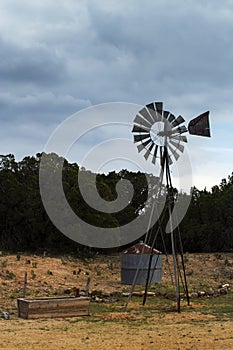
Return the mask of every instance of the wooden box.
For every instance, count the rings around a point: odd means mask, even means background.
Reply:
[[[47,318],[62,317],[73,317],[78,316],[89,315],[90,298],[86,297],[59,297],[57,298],[38,298],[34,299],[20,298],[17,299],[18,312],[18,316],[27,319]]]

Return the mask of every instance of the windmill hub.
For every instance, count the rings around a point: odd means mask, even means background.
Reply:
[[[161,121],[158,121],[153,124],[150,130],[150,135],[151,139],[154,143],[154,144],[159,146],[162,147],[166,145],[167,145],[168,139],[168,137],[171,137],[172,133],[172,126],[165,118],[161,117]]]
[[[155,122],[152,126],[150,130],[150,135],[151,139],[154,143],[155,144],[159,146],[164,146],[165,144],[165,136],[164,132],[165,124],[163,121],[158,121],[160,122]]]

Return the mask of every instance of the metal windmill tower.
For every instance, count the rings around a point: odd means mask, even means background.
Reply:
[[[137,145],[138,152],[143,152],[145,160],[151,160],[154,165],[160,165],[160,185],[161,187],[164,176],[166,180],[166,188],[169,195],[168,205],[169,215],[171,219],[172,207],[174,202],[174,198],[171,177],[170,167],[173,162],[177,161],[184,149],[184,143],[187,143],[187,138],[184,133],[195,135],[210,137],[209,115],[209,111],[206,112],[193,119],[189,122],[187,128],[184,124],[185,120],[182,116],[175,117],[172,113],[163,109],[163,102],[153,102],[148,104],[139,111],[134,119],[134,125],[132,131],[134,135],[134,141]],[[176,248],[174,241],[174,234],[171,230],[171,241],[176,289],[177,307],[179,313],[180,309],[179,274],[180,273],[178,263]],[[179,235],[180,252],[185,284],[185,290],[188,302],[189,304],[188,290],[187,286],[183,253],[182,243]],[[148,268],[148,275],[143,303],[144,304],[146,300],[151,266],[151,259]]]

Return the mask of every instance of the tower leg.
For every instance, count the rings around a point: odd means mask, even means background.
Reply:
[[[176,290],[177,309],[178,312],[180,312],[180,296],[179,283],[179,279],[177,265],[177,259],[175,250],[174,235],[173,231],[171,231],[171,235],[172,253],[173,261],[174,271],[174,275]],[[171,218],[171,213],[170,204],[169,207],[169,215]]]

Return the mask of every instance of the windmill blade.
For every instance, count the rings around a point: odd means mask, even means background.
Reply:
[[[181,126],[177,128],[172,130],[172,134],[181,134],[188,131],[188,130],[185,126]]]
[[[184,146],[179,143],[173,142],[175,141],[170,140],[170,144],[171,144],[177,148],[175,149],[179,149],[179,151],[183,153],[184,149]]]
[[[153,125],[156,121],[157,122],[161,120],[161,115],[158,114],[155,110],[149,109],[148,108],[148,112],[149,112],[151,117],[153,120]]]
[[[188,131],[186,127],[184,126],[180,126],[182,127],[178,127],[177,130],[179,134],[181,134]]]
[[[163,111],[163,102],[156,102],[148,104],[146,106],[148,109],[150,113],[154,120],[155,121],[160,121],[163,119],[161,118]]]
[[[156,103],[149,103],[151,104],[147,104],[146,106],[150,114],[152,119],[153,119],[153,123],[158,122],[156,121],[161,121],[161,115],[157,110],[155,104]],[[162,114],[162,111],[161,112]]]
[[[158,121],[161,121],[162,120],[163,108],[163,103],[161,102],[155,102],[154,105],[155,103],[155,108],[157,112]]]
[[[145,106],[149,109],[156,111],[161,114],[162,114],[163,108],[163,102],[154,102],[153,104],[153,102],[148,104]]]
[[[175,119],[175,116],[174,115],[170,113],[168,120],[171,124]]]
[[[134,125],[133,130],[132,128],[132,132],[141,132],[139,133],[144,132],[142,133],[146,132],[149,132],[150,128],[140,126]]]
[[[176,151],[176,150],[171,147],[169,143],[168,146],[168,147],[172,154],[176,160],[177,161],[179,157],[179,155]]]
[[[180,142],[186,142],[187,144],[188,141],[186,136],[182,135],[173,135],[175,136],[171,135],[170,138],[170,139],[179,141]]]
[[[147,121],[142,117],[139,115],[137,115],[134,120],[134,123],[141,125],[139,126],[144,126],[148,128],[150,128],[153,123]]]
[[[209,137],[212,135],[210,135],[209,116],[209,111],[206,112],[191,120],[188,125],[188,130],[190,134],[196,135]]]
[[[146,141],[141,143],[141,144],[137,146],[138,152],[140,152],[144,149],[147,148],[145,147],[151,143],[151,139],[150,139]]]
[[[161,102],[157,102],[153,103],[155,104],[156,111],[161,114],[162,114],[163,108],[163,103]]]
[[[156,145],[154,152],[153,159],[152,157],[152,162],[155,166],[156,161],[156,157],[158,149],[158,145]]]
[[[170,114],[171,113],[167,111],[163,111],[163,116],[165,119],[169,119],[168,118]]]
[[[139,153],[144,149],[145,149],[144,145],[142,144],[138,145],[137,148]]]
[[[172,123],[172,124],[174,127],[179,125],[183,123],[184,122],[185,122],[184,118],[182,116],[178,116]]]
[[[144,155],[145,159],[147,160],[149,156],[150,155],[152,150],[154,146],[154,144],[153,142],[147,150],[145,154]]]
[[[156,111],[155,106],[153,102],[146,105],[147,108],[155,111],[155,109]]]
[[[136,143],[148,138],[150,138],[150,134],[148,133],[146,134],[134,135],[134,143]]]
[[[145,107],[139,111],[139,114],[143,116],[144,119],[152,125],[154,123],[154,119],[153,118],[147,109]]]
[[[150,114],[154,121],[154,122],[158,121],[158,118],[155,105],[152,101],[152,103],[146,105],[147,108]]]

